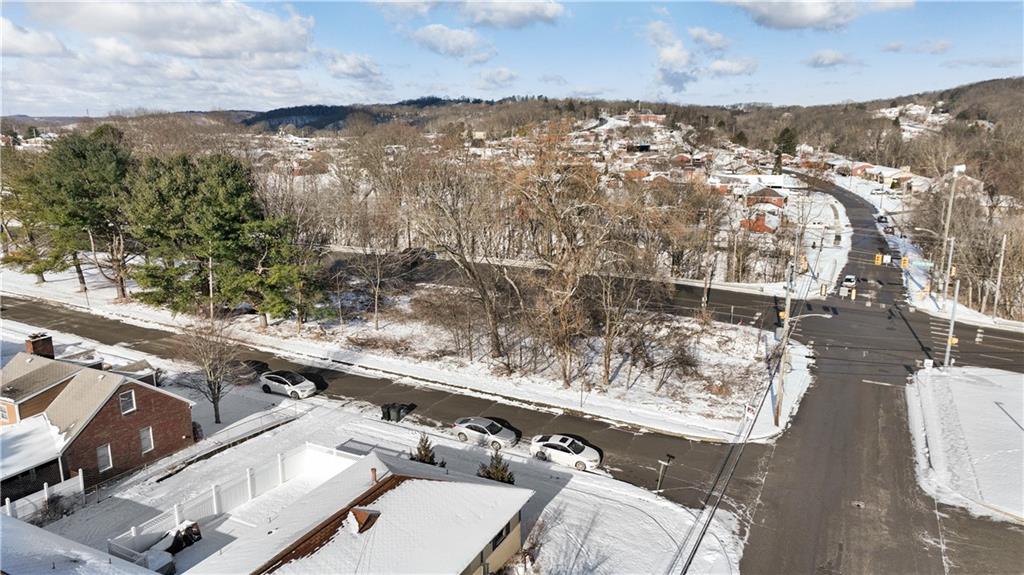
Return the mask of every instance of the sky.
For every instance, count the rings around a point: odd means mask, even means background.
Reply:
[[[757,102],[804,105],[884,98],[1023,74],[1024,2],[836,1],[723,0],[698,3],[435,1],[412,2],[244,3],[240,2],[2,3],[0,24],[2,113],[44,116],[101,116],[120,111],[255,110],[306,104],[386,103],[428,95],[496,99],[512,95],[622,99],[701,104]]]

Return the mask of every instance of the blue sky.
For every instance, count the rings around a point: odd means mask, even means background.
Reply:
[[[882,98],[1022,73],[1024,2],[915,2],[911,0],[872,2],[733,0],[677,3],[545,2],[214,3],[4,3],[2,12],[3,114],[62,115],[103,115],[115,110],[256,109],[315,103],[389,102],[426,95],[496,98],[514,94],[635,99],[708,104],[747,102],[810,104]]]

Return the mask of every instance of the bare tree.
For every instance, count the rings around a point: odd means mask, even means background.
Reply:
[[[215,423],[221,424],[220,405],[222,400],[232,389],[238,376],[236,364],[239,354],[239,349],[230,334],[231,330],[228,320],[215,318],[209,321],[198,322],[183,330],[180,348],[181,356],[199,369],[198,377],[184,378],[180,384],[201,394],[213,406]]]

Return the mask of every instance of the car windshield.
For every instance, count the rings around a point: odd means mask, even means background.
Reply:
[[[488,433],[492,435],[499,433],[503,428],[495,422],[490,422],[485,426]]]
[[[303,382],[304,378],[300,375],[296,373],[292,372],[280,372],[279,374],[282,378],[290,384],[295,385]]]
[[[573,453],[578,455],[584,451],[584,447],[581,443],[577,441],[572,442],[567,445]]]

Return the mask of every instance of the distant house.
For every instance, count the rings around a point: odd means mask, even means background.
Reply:
[[[190,569],[192,575],[232,573],[446,573],[480,575],[497,572],[521,547],[523,537],[521,523],[522,510],[535,492],[375,452],[371,453],[312,490],[260,528],[260,537],[238,538]]]
[[[773,233],[781,226],[781,220],[779,216],[774,215],[759,211],[752,217],[741,220],[740,225],[741,229],[746,229],[754,233],[768,234]]]
[[[0,472],[3,490],[14,489],[24,494],[40,490],[44,482],[54,484],[70,478],[82,470],[87,488],[157,460],[193,443],[191,409],[192,401],[116,372],[99,370],[28,354],[19,354],[2,369],[4,377],[37,363],[44,366],[13,379],[18,385],[45,390],[32,396],[48,398],[40,412],[26,417],[26,405],[34,410],[39,406],[27,400],[16,405],[20,421],[0,428],[4,457]]]
[[[753,192],[749,193],[745,197],[745,206],[750,207],[760,204],[768,204],[782,209],[786,203],[786,197],[781,194],[777,191],[768,187],[763,187]]]

